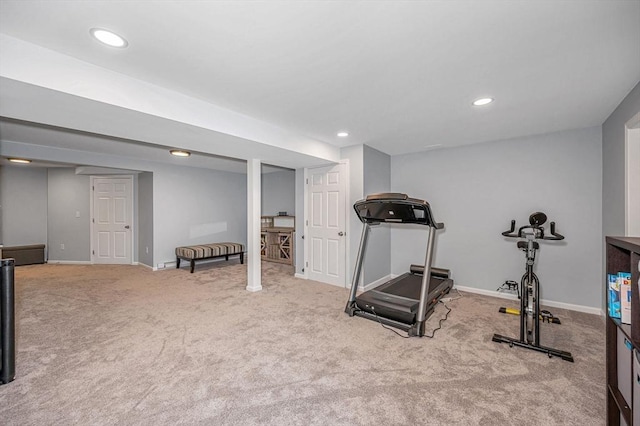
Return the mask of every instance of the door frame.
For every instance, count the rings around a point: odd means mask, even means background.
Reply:
[[[345,237],[345,256],[343,260],[345,268],[345,281],[342,287],[347,288],[350,284],[350,280],[349,276],[351,237],[349,212],[351,207],[350,200],[350,168],[348,159],[342,159],[337,162],[320,166],[304,168],[304,213],[303,218],[304,222],[303,233],[303,237],[308,234],[309,212],[308,206],[309,200],[308,182],[309,170],[319,168],[327,167],[339,164],[344,165],[345,193]],[[303,273],[298,275],[301,278],[308,279],[308,275],[309,247],[308,238],[303,238],[303,244],[304,254]]]
[[[130,175],[91,175],[90,178],[90,218],[89,222],[90,226],[90,263],[95,265],[94,256],[94,205],[94,193],[93,188],[95,179],[131,179],[131,200],[132,204],[131,213],[131,248],[131,265],[137,265],[137,254],[134,250],[137,240],[137,219],[136,196],[137,175],[133,174]]]
[[[625,181],[624,198],[625,235],[629,236],[631,233],[631,224],[636,222],[640,213],[636,211],[632,213],[632,208],[640,203],[631,183],[631,178],[637,178],[640,174],[638,163],[632,162],[632,157],[640,156],[640,112],[637,112],[625,125],[624,177]]]

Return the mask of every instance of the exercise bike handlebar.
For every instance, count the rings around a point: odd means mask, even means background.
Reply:
[[[556,232],[555,231],[555,222],[550,222],[550,230],[551,236],[544,237],[544,239],[549,240],[563,240],[565,237],[562,235]]]
[[[502,235],[506,237],[519,237],[518,233],[514,234],[516,222],[517,221],[513,220],[512,219],[510,229],[506,231],[502,232]]]
[[[516,222],[515,220],[511,220],[511,225],[509,230],[502,232],[502,235],[506,237],[517,238],[525,238],[526,236],[524,232],[526,229],[530,229],[534,230],[534,235],[535,239],[554,240],[562,240],[566,237],[556,232],[555,227],[555,222],[550,222],[550,235],[545,236],[544,228],[541,223],[541,225],[533,225],[520,227],[517,232],[515,232]]]

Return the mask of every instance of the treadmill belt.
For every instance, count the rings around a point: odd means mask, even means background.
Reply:
[[[407,273],[362,294],[355,299],[359,309],[408,324],[413,324],[416,319],[422,282],[422,275]],[[435,306],[433,299],[439,299],[442,294],[447,293],[452,286],[452,280],[432,276],[430,280],[427,301],[427,317]]]
[[[375,291],[382,292],[418,300],[420,299],[420,295],[423,276],[416,274],[406,273],[372,290]],[[431,292],[431,288],[429,288],[429,292]]]

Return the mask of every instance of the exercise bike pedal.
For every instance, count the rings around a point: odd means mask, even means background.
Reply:
[[[500,307],[499,309],[499,313],[502,313],[516,315],[520,315],[520,311],[517,309],[512,308]]]
[[[540,310],[540,321],[544,322],[556,324],[561,324],[561,320],[553,315],[553,314],[546,310]],[[520,310],[513,308],[499,307],[499,313],[510,314],[520,316]]]
[[[561,324],[561,323],[560,319],[554,316],[550,311],[546,310],[541,310],[540,313],[541,320],[544,322],[557,324]]]

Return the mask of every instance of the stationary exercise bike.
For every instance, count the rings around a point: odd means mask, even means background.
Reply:
[[[499,343],[508,343],[511,347],[515,345],[545,353],[550,357],[557,356],[567,361],[574,362],[571,353],[546,347],[540,345],[540,319],[541,315],[539,299],[539,279],[533,270],[536,252],[539,248],[539,243],[535,240],[563,240],[564,236],[555,232],[555,222],[550,222],[550,235],[545,235],[544,225],[548,217],[542,212],[535,212],[528,217],[530,225],[521,227],[515,232],[516,221],[512,219],[510,230],[503,232],[502,236],[526,239],[517,242],[517,247],[526,253],[526,270],[521,279],[520,286],[521,303],[520,310],[520,339],[506,337],[495,333],[492,340]]]

